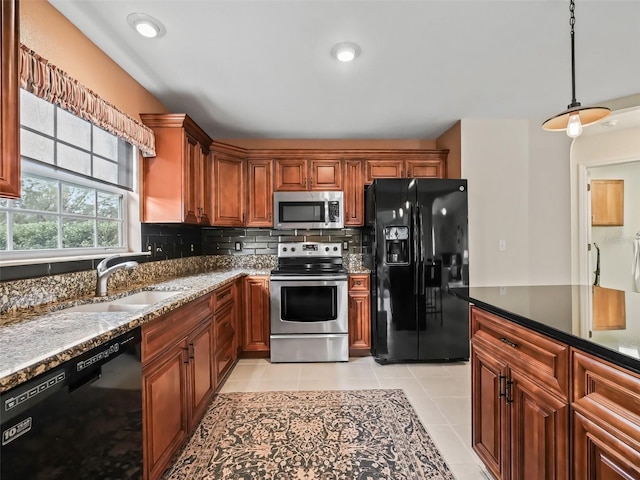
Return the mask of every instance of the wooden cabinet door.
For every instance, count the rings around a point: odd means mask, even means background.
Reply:
[[[196,163],[195,179],[197,204],[196,205],[196,213],[199,225],[207,226],[211,225],[211,191],[213,186],[210,182],[212,168],[210,165],[211,159],[209,154],[201,148],[198,151],[198,157]]]
[[[371,347],[370,320],[370,294],[361,292],[350,292],[348,296],[349,343],[349,350],[350,356],[354,356],[369,355]]]
[[[213,209],[214,215],[213,224],[217,226],[244,226],[245,215],[244,211],[245,197],[244,163],[242,159],[219,153],[214,153],[214,167],[213,176],[214,192]]]
[[[307,190],[307,164],[306,160],[292,159],[275,159],[274,163],[275,175],[275,191],[302,191]]]
[[[0,197],[13,198],[19,198],[21,193],[20,165],[21,167],[20,146],[19,95],[19,44],[20,40],[19,27],[19,0],[3,0],[0,6],[0,11],[2,26],[2,38],[0,42],[0,83],[2,103],[0,109]]]
[[[326,191],[342,191],[342,182],[343,172],[341,159],[309,159],[309,175],[308,190]]]
[[[248,164],[248,212],[246,226],[253,227],[273,227],[273,222],[272,214],[273,212],[273,193],[272,170],[272,161],[260,159],[249,159]]]
[[[572,424],[573,434],[572,438],[573,452],[573,480],[640,480],[640,451],[637,447],[633,448],[616,438],[595,422],[578,412],[573,410]]]
[[[401,159],[392,160],[366,160],[366,170],[365,183],[372,183],[375,178],[404,178],[404,161]]]
[[[509,395],[511,440],[510,445],[510,478],[514,480],[562,480],[569,478],[568,403],[560,400],[546,392],[537,384],[515,370],[511,370]]]
[[[143,370],[143,417],[145,473],[145,478],[150,479],[159,478],[174,453],[186,438],[188,430],[186,376],[185,364],[187,360],[185,344],[183,342],[170,348],[160,357]]]
[[[362,171],[362,160],[345,160],[344,177],[344,226],[364,226],[364,183]]]
[[[244,311],[244,317],[242,350],[246,352],[268,352],[270,347],[270,309],[269,286],[269,277],[263,276],[249,276],[244,279],[243,291]]]
[[[472,377],[472,447],[493,475],[502,479],[507,469],[507,457],[505,453],[509,440],[508,432],[506,403],[503,399],[508,371],[506,363],[497,357],[480,343],[472,341],[471,363]]]
[[[194,428],[204,413],[208,406],[209,402],[213,395],[215,387],[214,368],[214,340],[212,318],[209,318],[204,324],[193,333],[187,340],[187,344],[189,361],[188,365],[189,379],[188,385],[189,403],[189,427],[191,431]]]
[[[624,226],[624,180],[611,180],[595,179],[590,182],[592,226]]]
[[[198,207],[199,197],[197,172],[198,174],[198,167],[201,157],[201,149],[198,142],[187,136],[185,140],[184,177],[184,190],[185,194],[183,199],[184,221],[186,223],[196,224],[199,222],[198,215]]]
[[[406,160],[406,178],[445,178],[444,165],[444,160]]]

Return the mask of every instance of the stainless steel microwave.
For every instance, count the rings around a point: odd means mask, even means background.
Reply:
[[[274,192],[274,229],[336,229],[344,227],[344,216],[343,191],[302,191],[300,192]]]

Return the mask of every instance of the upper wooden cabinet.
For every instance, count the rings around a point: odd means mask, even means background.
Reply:
[[[591,180],[590,186],[591,194],[591,202],[592,226],[624,226],[624,180]]]
[[[212,177],[209,182],[213,185],[213,192],[211,208],[213,215],[213,225],[220,226],[245,226],[246,181],[245,162],[241,156],[216,151],[214,146]]]
[[[253,227],[273,227],[273,173],[272,160],[268,159],[250,158],[247,163],[248,179],[248,193],[246,226]]]
[[[316,158],[306,159],[276,158],[274,162],[275,174],[275,191],[290,191],[313,190],[321,191],[334,190],[342,190],[342,162],[341,158],[331,158],[316,156]]]
[[[445,178],[447,154],[448,156],[448,150],[435,150],[433,151],[423,151],[419,153],[398,152],[385,154],[383,157],[375,158],[369,157],[365,163],[365,183],[370,183],[377,178]]]
[[[363,161],[359,159],[353,160],[345,160],[344,173],[344,226],[364,226],[364,185],[362,169]]]
[[[0,107],[0,197],[13,198],[20,198],[20,167],[21,163],[20,152],[19,86],[19,71],[18,67],[19,51],[19,0],[3,0],[0,5],[1,10],[2,32],[0,39],[1,60],[0,58],[1,95],[2,101]]]
[[[140,114],[141,120],[154,131],[156,146],[156,157],[143,159],[142,176],[142,222],[184,223],[210,225],[209,207],[210,203],[209,194],[210,189],[206,181],[210,167],[209,151],[211,140],[205,132],[186,114]]]
[[[604,288],[599,286],[592,286],[592,328],[594,331],[599,330],[622,330],[626,329],[626,315],[625,292],[620,290]]]

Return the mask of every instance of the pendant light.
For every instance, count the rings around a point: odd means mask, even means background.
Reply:
[[[548,119],[542,125],[542,129],[550,131],[566,131],[568,136],[574,138],[578,136],[582,133],[582,127],[596,122],[604,118],[609,115],[611,109],[604,107],[581,107],[581,104],[576,100],[575,87],[575,43],[574,39],[575,35],[574,31],[575,19],[575,5],[574,0],[570,0],[570,18],[571,58],[572,101],[565,111]]]

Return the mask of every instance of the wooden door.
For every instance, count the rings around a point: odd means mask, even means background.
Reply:
[[[21,187],[20,168],[21,164],[20,149],[19,81],[19,45],[20,39],[19,0],[3,0],[0,6],[0,11],[2,26],[2,39],[0,43],[0,83],[2,103],[0,109],[0,197],[13,198],[19,198],[21,193]]]
[[[269,159],[249,159],[248,164],[248,212],[246,226],[253,227],[273,227],[273,222],[272,214],[273,212],[273,193],[272,170],[272,161]]]
[[[507,470],[507,457],[505,453],[509,441],[506,404],[503,397],[505,390],[508,370],[505,362],[495,356],[493,352],[488,350],[479,342],[472,341],[471,365],[472,369],[472,447],[493,475],[501,479]]]
[[[308,189],[319,191],[338,191],[342,190],[342,183],[343,172],[341,159],[311,159],[309,162],[309,176]]]
[[[249,276],[244,279],[243,291],[244,311],[244,317],[242,350],[245,352],[268,352],[270,343],[270,309],[269,286],[269,277],[263,276]]]
[[[306,160],[294,159],[275,159],[274,163],[275,175],[275,182],[274,191],[302,191],[307,190],[307,164]]]
[[[170,348],[161,356],[144,368],[143,373],[143,433],[145,478],[149,480],[159,478],[174,453],[187,437],[188,428],[186,378],[185,362],[187,361],[185,343],[183,342]]]
[[[404,161],[400,159],[395,160],[391,159],[389,160],[366,160],[366,172],[365,181],[367,184],[372,183],[375,178],[404,178]]]
[[[344,187],[344,226],[364,226],[364,183],[362,171],[362,160],[345,160]]]
[[[214,392],[215,387],[214,368],[214,340],[212,318],[208,318],[187,340],[187,344],[189,361],[189,379],[188,383],[189,403],[189,427],[191,431],[194,428],[206,410]]]
[[[511,480],[561,480],[569,478],[569,453],[568,402],[560,400],[546,392],[544,388],[533,382],[516,370],[511,369],[510,376],[509,402],[510,408],[510,460]]]
[[[197,211],[199,198],[197,174],[198,170],[197,166],[200,161],[201,155],[201,148],[198,142],[186,135],[185,142],[185,155],[183,169],[183,182],[185,182],[183,189],[184,193],[183,203],[184,217],[184,223],[198,224],[199,222]]]
[[[245,215],[244,211],[245,201],[244,163],[242,159],[219,153],[214,153],[214,170],[213,174],[214,194],[213,208],[214,215],[213,224],[217,226],[244,226]]]
[[[572,460],[574,480],[640,480],[640,449],[632,447],[626,444],[580,412],[573,411],[572,424],[573,433],[572,437],[573,453]]]
[[[406,178],[445,178],[444,165],[444,160],[406,160]]]

